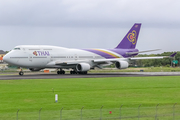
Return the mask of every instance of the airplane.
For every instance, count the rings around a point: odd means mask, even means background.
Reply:
[[[126,69],[133,60],[146,59],[160,59],[165,58],[174,57],[176,53],[171,54],[173,55],[167,56],[145,57],[135,57],[137,54],[145,52],[154,51],[156,50],[140,51],[135,48],[137,43],[138,38],[141,25],[141,23],[135,23],[129,31],[118,45],[113,49],[77,49],[45,45],[21,45],[17,46],[3,57],[3,60],[8,63],[19,67],[29,68],[29,70],[34,71],[38,71],[45,68],[54,68],[58,69],[57,74],[65,74],[65,71],[62,69],[72,69],[69,74],[87,74],[88,71],[97,67],[101,69],[105,66],[113,64],[115,64],[115,67],[119,69]],[[23,73],[22,69],[19,73],[19,75],[24,75],[24,71]]]

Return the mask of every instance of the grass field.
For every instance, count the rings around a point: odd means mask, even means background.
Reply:
[[[130,77],[108,78],[91,78],[57,79],[52,79],[20,80],[10,80],[0,81],[0,119],[5,120],[13,120],[17,118],[16,113],[19,108],[19,120],[38,120],[40,107],[42,108],[41,113],[41,120],[59,120],[60,109],[64,106],[62,113],[63,113],[62,118],[71,119],[79,119],[81,109],[84,105],[83,112],[84,118],[90,116],[93,118],[98,118],[100,115],[100,108],[103,104],[103,112],[102,116],[109,117],[108,111],[115,111],[113,115],[119,115],[119,107],[123,104],[123,109],[129,109],[122,113],[123,115],[128,114],[137,114],[137,110],[140,103],[142,109],[147,109],[148,113],[154,115],[156,106],[159,102],[159,108],[163,107],[163,113],[169,113],[168,109],[169,107],[171,112],[174,103],[177,103],[176,107],[180,110],[180,106],[178,105],[180,98],[180,76],[167,76],[163,77]],[[59,98],[58,103],[55,103],[55,94],[58,94]],[[151,120],[150,118],[146,120]],[[180,111],[177,112],[180,114]]]

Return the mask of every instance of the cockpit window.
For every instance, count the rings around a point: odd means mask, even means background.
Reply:
[[[14,50],[20,50],[20,48],[14,48]]]

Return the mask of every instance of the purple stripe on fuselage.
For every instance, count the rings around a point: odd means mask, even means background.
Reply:
[[[137,54],[129,55],[125,54],[128,52],[138,52],[138,49],[106,49],[109,51],[115,52],[116,53],[124,57],[124,58],[129,57],[136,56]],[[100,51],[93,49],[81,49],[83,50],[91,52],[99,55],[107,59],[108,59],[117,58],[115,57],[110,55],[101,51]]]
[[[129,55],[125,54],[128,52],[137,52],[140,50],[136,49],[108,49],[106,50],[112,51],[124,57],[124,58],[128,57],[132,57],[138,55],[138,53],[137,54]]]
[[[99,55],[107,59],[116,58],[108,54],[101,51],[100,51],[93,49],[83,49],[81,50],[85,50]]]

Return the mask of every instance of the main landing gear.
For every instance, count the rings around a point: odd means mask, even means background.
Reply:
[[[70,74],[87,74],[87,71],[79,72],[75,71],[77,70],[72,70],[71,69]],[[57,72],[57,74],[65,74],[65,71],[61,69],[60,68]]]
[[[20,76],[23,76],[24,75],[24,71],[23,73],[22,68],[19,73]]]
[[[78,74],[87,74],[87,71],[83,71],[85,72],[78,72]]]
[[[82,72],[70,71],[70,74],[87,74],[87,71]]]
[[[65,71],[61,69],[60,68],[60,72],[58,69],[57,74],[65,74]]]
[[[70,74],[77,74],[77,72],[73,70],[74,71],[70,71]]]

